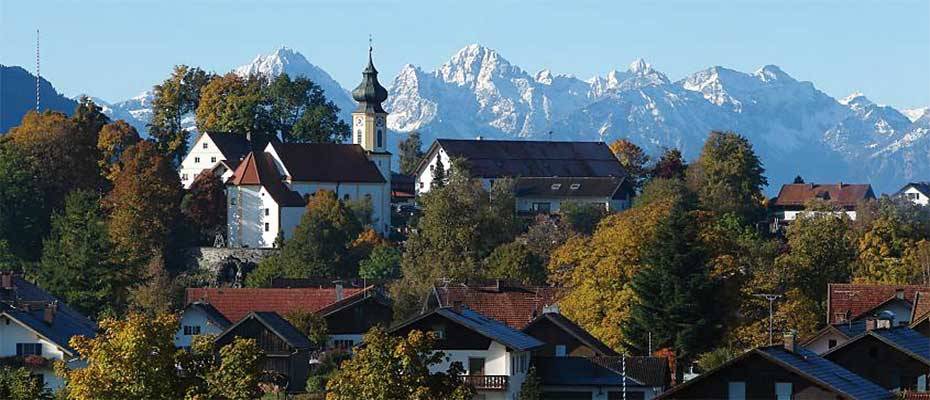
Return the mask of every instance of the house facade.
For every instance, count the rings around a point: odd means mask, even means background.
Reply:
[[[431,366],[431,372],[445,372],[454,363],[459,363],[466,369],[466,375],[462,378],[477,389],[478,398],[489,400],[510,400],[516,398],[530,368],[532,351],[544,345],[539,340],[518,331],[504,324],[467,309],[459,311],[443,307],[414,317],[391,328],[389,332],[396,335],[405,336],[412,330],[435,333],[439,338],[436,350],[442,351],[447,357],[442,363]]]
[[[930,374],[930,339],[905,326],[892,327],[887,320],[872,319],[867,322],[866,330],[859,335],[825,353],[823,357],[889,390],[898,392],[913,391],[924,393],[928,391],[928,374]]]
[[[189,189],[191,185],[199,174],[206,170],[211,170],[225,182],[232,174],[240,162],[252,148],[252,143],[245,135],[229,133],[201,133],[195,139],[190,150],[181,163],[179,170],[180,179],[184,189]]]
[[[828,213],[848,217],[852,220],[856,220],[858,204],[863,201],[872,200],[876,198],[870,184],[850,184],[844,183],[830,184],[797,183],[783,185],[777,197],[772,200],[770,208],[772,215],[772,229],[775,230],[789,224],[802,215]],[[836,211],[812,211],[806,209],[812,202],[819,202],[834,209]]]
[[[436,139],[419,165],[415,174],[416,194],[428,193],[435,185],[434,178],[440,168],[448,176],[454,159],[464,159],[472,177],[479,180],[487,190],[498,180],[504,178],[514,178],[517,211],[529,213],[558,213],[562,204],[569,202],[599,204],[611,211],[619,211],[630,207],[634,191],[627,178],[627,174],[606,144],[599,142],[568,142],[545,141]]]
[[[76,352],[69,344],[70,339],[75,336],[92,337],[96,335],[97,326],[83,315],[51,295],[17,275],[3,271],[0,275],[0,355],[6,365],[21,366],[25,367],[47,387],[54,390],[60,388],[65,382],[54,372],[53,363],[57,361],[65,361],[70,368],[83,368],[84,363]]]
[[[200,335],[211,335],[215,336],[220,334],[233,324],[209,303],[202,301],[196,301],[188,304],[182,312],[179,324],[179,328],[175,335],[174,343],[177,348],[190,348],[193,342],[194,337]]]
[[[925,206],[930,205],[930,181],[926,182],[911,182],[906,185],[897,192],[896,196],[918,205]]]

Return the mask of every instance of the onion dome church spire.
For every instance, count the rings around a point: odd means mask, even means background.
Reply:
[[[388,97],[388,92],[379,82],[377,78],[378,72],[373,64],[372,57],[372,47],[370,44],[369,49],[369,61],[367,67],[362,71],[363,80],[352,92],[352,98],[360,104],[355,112],[381,113],[385,113],[381,105]]]

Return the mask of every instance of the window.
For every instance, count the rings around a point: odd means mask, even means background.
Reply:
[[[383,139],[382,130],[378,129],[376,139],[377,137],[377,147],[382,147],[383,145]]]
[[[202,144],[202,148],[205,149],[209,148],[208,147],[208,143],[206,142],[205,142]]]
[[[485,375],[485,358],[476,358],[468,357],[468,375]]]
[[[230,204],[232,205],[236,205],[237,203],[237,201],[235,197],[231,197],[230,200]]]
[[[356,131],[356,143],[358,144],[362,144],[362,132],[360,129]]]
[[[211,163],[215,163],[216,161],[216,157],[211,157]]]
[[[200,158],[199,157],[195,157],[194,160],[195,163],[199,163],[200,162]]]
[[[745,400],[746,385],[745,382],[728,382],[728,400]]]
[[[333,341],[333,348],[336,349],[344,350],[348,350],[354,347],[354,340],[348,339],[336,339],[334,340]]]
[[[528,369],[529,361],[529,354],[525,352],[519,353],[513,353],[511,356],[511,375],[522,373],[526,373]]]
[[[564,345],[556,345],[555,348],[555,356],[558,357],[564,357],[566,354],[566,346]]]
[[[550,203],[546,202],[536,202],[538,203],[533,203],[532,208],[533,211],[541,213],[549,213],[551,208]]]
[[[348,194],[344,194],[343,199],[347,201],[350,200],[350,195]]]
[[[778,400],[791,400],[792,390],[792,383],[785,383],[779,382],[775,384],[776,398]]]
[[[581,185],[582,184],[574,183],[570,185],[570,190],[576,190],[580,189]]]
[[[268,222],[264,223],[264,228],[265,232],[270,232],[270,223],[266,223]]]
[[[42,355],[42,347],[41,343],[16,343],[16,356],[35,355]]]
[[[193,326],[189,325],[184,325],[183,328],[183,333],[185,336],[189,336],[198,335],[201,333],[201,327],[196,325]]]
[[[551,185],[551,190],[559,190],[561,188],[561,184],[560,183],[556,183]]]
[[[433,332],[439,340],[445,339],[445,331],[444,327],[439,326],[441,327],[434,327]]]
[[[265,208],[264,210],[264,214],[265,216],[269,216],[270,214],[270,208]]]
[[[188,179],[188,174],[182,174],[182,178],[181,176],[182,181],[187,181]]]
[[[829,339],[831,340],[828,340],[828,348],[830,349],[834,348],[837,344],[837,340],[833,339]]]

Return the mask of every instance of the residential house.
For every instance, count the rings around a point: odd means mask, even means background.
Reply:
[[[494,181],[503,178],[514,178],[517,211],[524,212],[557,213],[564,202],[579,202],[599,204],[612,211],[630,207],[634,191],[625,170],[604,142],[575,142],[541,141],[437,139],[431,146],[416,170],[416,190],[419,195],[430,191],[433,186],[433,178],[439,168],[449,173],[454,159],[466,159],[469,172],[473,178],[480,180],[486,189],[490,188]]]
[[[95,337],[97,330],[96,324],[66,304],[20,276],[9,272],[1,272],[0,277],[0,336],[0,358],[4,365],[23,366],[27,368],[50,389],[57,389],[63,385],[62,379],[54,372],[53,361],[65,361],[71,368],[79,368],[85,365],[76,352],[69,344],[72,337],[76,336]]]
[[[620,355],[571,320],[557,312],[544,312],[520,330],[521,331],[542,341],[545,345],[534,353],[534,356],[547,357],[564,357],[568,356],[577,357],[616,357]]]
[[[930,338],[930,291],[920,291],[915,294],[910,321],[910,328]]]
[[[195,138],[191,148],[181,163],[179,170],[181,182],[184,188],[188,189],[200,173],[206,170],[211,170],[225,182],[230,176],[248,152],[252,150],[252,144],[246,135],[231,133],[206,133],[201,133]]]
[[[930,339],[905,326],[892,327],[889,320],[868,319],[865,332],[834,348],[823,354],[822,357],[839,365],[858,375],[875,383],[889,390],[927,392],[928,388],[927,380],[930,373]]]
[[[177,348],[190,348],[194,337],[198,335],[210,335],[217,336],[230,327],[233,323],[209,303],[204,301],[194,301],[187,304],[182,312],[178,330],[175,336],[174,343]]]
[[[262,371],[272,372],[284,378],[283,386],[288,393],[304,391],[310,368],[310,352],[313,346],[307,337],[276,312],[251,312],[216,337],[215,342],[218,348],[232,343],[235,338],[243,338],[254,339],[263,352],[264,356]]]
[[[910,182],[900,189],[895,195],[918,205],[926,206],[930,205],[930,181],[926,182]]]
[[[830,283],[828,287],[827,302],[827,324],[836,324],[859,321],[872,316],[879,316],[893,320],[892,324],[896,326],[909,324],[914,300],[917,292],[921,290],[930,290],[927,286],[915,285]]]
[[[656,398],[661,400],[684,399],[767,399],[784,400],[807,399],[881,400],[893,398],[893,394],[880,386],[846,369],[841,366],[797,345],[793,335],[786,335],[783,345],[756,348],[740,355],[715,368],[670,389]]]
[[[337,349],[349,351],[357,344],[361,343],[363,334],[376,325],[379,325],[386,328],[390,326],[393,319],[392,301],[381,288],[369,287],[316,311],[326,322],[329,338],[327,345],[328,349]]]
[[[510,400],[516,398],[529,370],[531,359],[531,352],[543,346],[542,342],[511,327],[466,308],[457,311],[445,306],[416,316],[398,324],[389,330],[394,335],[405,336],[412,330],[435,333],[439,338],[436,350],[440,350],[447,356],[440,364],[431,366],[431,372],[446,372],[452,363],[460,363],[466,370],[466,375],[462,378],[477,389],[478,397],[487,400]]]
[[[770,207],[773,217],[773,230],[777,229],[786,225],[797,219],[799,215],[812,212],[805,209],[812,202],[819,201],[836,209],[835,214],[847,216],[854,221],[857,217],[857,209],[859,202],[875,199],[875,195],[870,184],[849,184],[845,183],[829,184],[795,183],[783,185],[777,197],[772,200]]]
[[[861,319],[856,321],[850,321],[828,325],[809,338],[802,342],[802,346],[811,351],[819,355],[824,353],[833,348],[846,342],[865,331],[865,320]]]
[[[396,209],[402,205],[414,205],[416,195],[415,184],[415,180],[413,176],[396,173],[392,173],[391,184],[391,204]]]
[[[465,307],[489,318],[502,322],[515,329],[522,329],[545,311],[557,307],[559,292],[557,288],[545,286],[527,286],[501,280],[497,280],[489,282],[450,283],[439,286],[434,286],[425,300],[421,311],[425,313],[435,308],[450,307],[457,310]]]

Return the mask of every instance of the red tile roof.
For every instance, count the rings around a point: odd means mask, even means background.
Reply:
[[[186,304],[196,301],[205,301],[211,305],[228,319],[233,322],[238,321],[250,312],[257,311],[270,311],[285,316],[291,312],[299,310],[311,312],[316,312],[337,301],[335,288],[320,288],[315,288],[188,288],[186,292]],[[344,297],[351,296],[365,289],[357,288],[343,288]]]
[[[783,185],[778,195],[773,204],[776,206],[804,206],[809,200],[818,199],[824,200],[842,207],[855,207],[859,201],[867,199],[875,199],[874,192],[869,184],[846,184],[842,183],[834,184],[818,184],[804,183],[802,184],[789,184]]]
[[[830,324],[843,322],[836,314],[845,313],[850,320],[857,319],[878,306],[894,298],[899,290],[903,291],[904,300],[913,303],[915,295],[918,290],[927,290],[928,286],[913,285],[865,284],[849,284],[833,283],[828,285],[828,300],[827,317]]]
[[[915,295],[910,322],[913,323],[922,318],[926,316],[930,311],[930,291],[920,291]]]
[[[255,152],[249,152],[236,169],[228,182],[232,185],[259,185],[265,188],[265,189],[279,206],[300,207],[304,206],[306,202],[300,194],[291,190],[285,185],[279,172],[275,166],[271,155],[267,153]]]
[[[558,298],[558,289],[551,287],[523,287],[450,285],[446,287],[435,287],[433,298],[438,300],[440,306],[457,308],[463,305],[483,315],[504,323],[515,329],[522,329],[537,316],[543,313],[544,307],[555,304]]]

